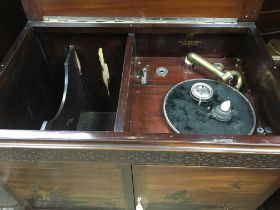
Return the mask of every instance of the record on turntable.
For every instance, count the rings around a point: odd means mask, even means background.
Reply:
[[[163,107],[163,111],[168,124],[176,133],[191,134],[230,134],[249,135],[253,133],[256,125],[256,117],[255,112],[251,104],[248,100],[239,90],[242,84],[242,79],[239,73],[232,71],[224,73],[218,70],[197,54],[192,53],[187,56],[188,60],[188,64],[190,64],[189,60],[199,65],[204,67],[225,81],[225,75],[230,74],[239,76],[239,81],[235,87],[232,87],[222,82],[208,79],[196,79],[184,81],[172,87],[165,96]]]
[[[177,133],[204,134],[252,134],[254,130],[256,122],[255,112],[252,106],[245,96],[232,87],[214,80],[202,79],[195,79],[193,80],[188,80],[178,84],[171,88],[165,97],[163,108],[165,117],[170,127]]]

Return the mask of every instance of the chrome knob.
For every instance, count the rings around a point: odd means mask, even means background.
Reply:
[[[208,102],[213,96],[213,88],[209,85],[205,83],[199,82],[200,83],[195,83],[191,88],[191,93],[190,93],[193,99],[199,102],[199,105],[202,102]]]

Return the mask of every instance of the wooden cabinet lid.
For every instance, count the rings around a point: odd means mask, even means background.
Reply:
[[[235,18],[239,21],[255,21],[259,13],[263,0],[22,0],[23,5],[28,19],[31,20],[43,20],[43,16],[66,16],[89,17],[153,17],[176,18],[196,17],[207,18]]]

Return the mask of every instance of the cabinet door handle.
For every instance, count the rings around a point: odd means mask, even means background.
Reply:
[[[136,210],[144,210],[144,209],[141,203],[142,198],[140,197],[138,197],[137,202]]]

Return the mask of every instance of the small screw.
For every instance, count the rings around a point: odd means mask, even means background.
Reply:
[[[258,127],[257,130],[258,133],[260,134],[264,134],[265,131],[264,130],[262,127]]]
[[[265,127],[264,129],[267,134],[272,134],[273,132],[271,128],[269,127]]]
[[[156,69],[156,74],[159,76],[163,77],[167,76],[168,72],[168,69],[164,67],[160,67]]]
[[[218,69],[222,71],[223,69],[224,71],[224,65],[221,63],[214,63],[214,66]]]

